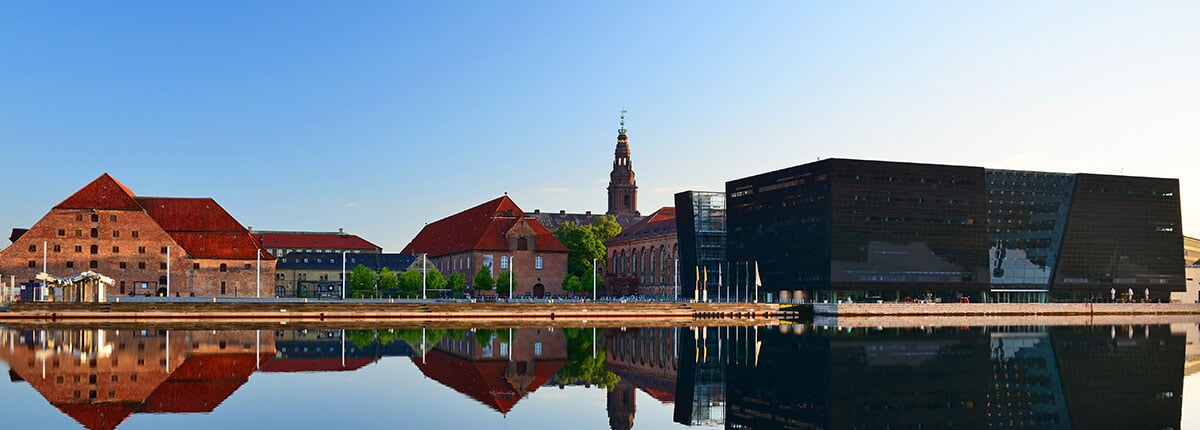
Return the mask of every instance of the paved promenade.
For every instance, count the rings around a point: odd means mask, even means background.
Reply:
[[[503,303],[349,301],[310,302],[284,301],[189,301],[135,301],[100,303],[65,303],[23,302],[13,303],[6,312],[0,312],[0,322],[182,322],[203,320],[216,322],[293,321],[416,321],[461,320],[513,323],[520,321],[586,321],[619,320],[630,321],[664,319],[676,322],[715,319],[768,319],[777,317],[779,306],[774,304],[728,303],[595,302],[525,302]]]
[[[1200,304],[1136,303],[1008,303],[967,304],[953,303],[939,304],[901,303],[856,303],[852,304],[811,304],[814,324],[823,326],[854,327],[986,326],[1025,325],[1102,325],[1200,323]]]

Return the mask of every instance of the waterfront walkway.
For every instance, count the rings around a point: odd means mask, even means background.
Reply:
[[[402,320],[415,321],[448,320],[463,320],[507,322],[537,320],[547,321],[562,320],[586,321],[609,320],[641,320],[666,319],[674,321],[709,319],[770,319],[779,317],[778,304],[757,303],[608,302],[510,302],[506,303],[350,301],[229,301],[165,300],[161,301],[128,301],[101,303],[69,303],[23,302],[12,303],[7,312],[0,312],[0,321],[83,322],[192,321],[201,320],[227,322],[246,321],[370,321]]]

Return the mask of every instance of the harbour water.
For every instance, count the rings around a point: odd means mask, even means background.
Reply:
[[[687,427],[745,429],[832,428],[1111,428],[1182,429],[1200,427],[1200,379],[1191,373],[1199,360],[1196,323],[1137,325],[856,328],[800,324],[724,327],[483,328],[231,326],[216,327],[124,326],[116,327],[11,325],[0,328],[0,368],[9,378],[0,385],[0,411],[8,428],[86,429],[342,428],[678,429]]]

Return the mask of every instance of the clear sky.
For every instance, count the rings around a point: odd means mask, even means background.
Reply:
[[[1003,1],[933,2],[499,2],[124,1],[120,2],[6,2],[0,12],[0,229],[30,226],[62,199],[106,171],[143,196],[212,196],[243,224],[263,230],[348,230],[397,253],[425,224],[508,192],[524,210],[603,212],[620,108],[625,106],[642,213],[673,203],[672,194],[686,189],[719,190],[731,179],[831,157],[974,165],[986,167],[1180,178],[1185,234],[1200,237],[1200,168],[1193,150],[1200,139],[1200,2]]]

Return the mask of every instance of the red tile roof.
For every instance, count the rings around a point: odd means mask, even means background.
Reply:
[[[381,250],[382,248],[356,235],[333,233],[305,232],[264,232],[255,234],[267,248],[315,249],[342,249]]]
[[[608,241],[609,244],[637,239],[677,234],[675,207],[662,207],[651,215],[643,219],[637,223],[625,229],[620,233]]]
[[[157,197],[137,197],[137,201],[154,220],[166,231],[197,232],[213,231],[238,232],[248,231],[211,198],[179,198]]]
[[[505,195],[427,225],[417,235],[404,249],[401,253],[412,254],[426,253],[434,257],[474,250],[503,251],[509,248],[504,234],[521,222],[527,225],[536,233],[536,246],[539,251],[566,252],[567,248],[560,243],[538,220],[527,216],[508,196]]]
[[[55,406],[61,411],[89,430],[113,430],[132,414],[139,405],[135,402],[115,402],[108,403],[55,404]]]
[[[135,201],[135,197],[131,190],[110,176],[106,172],[54,207],[60,209],[102,209],[125,210],[140,210],[141,206]]]
[[[412,357],[414,364],[427,376],[501,413],[507,413],[525,396],[544,384],[565,364],[566,360],[539,360],[534,363],[534,373],[529,383],[516,386],[509,380],[508,369],[512,363],[506,360],[470,361],[435,348],[427,353],[424,360],[416,355]],[[527,369],[525,363],[516,363],[516,369]]]
[[[259,357],[252,353],[241,353],[237,354],[206,354],[192,355],[177,368],[172,371],[170,376],[151,393],[138,409],[138,413],[181,413],[210,412],[249,380],[250,376],[255,370]]]
[[[261,258],[270,260],[275,258],[259,246],[256,238],[212,198],[136,197],[129,188],[105,173],[57,205],[55,209],[85,209],[140,210],[145,212],[182,247],[187,254],[196,258],[233,259],[255,259],[256,248]]]
[[[296,372],[321,372],[344,371],[355,371],[376,361],[376,358],[350,358],[343,360],[338,358],[300,358],[272,359],[262,364],[261,371],[285,373]]]

